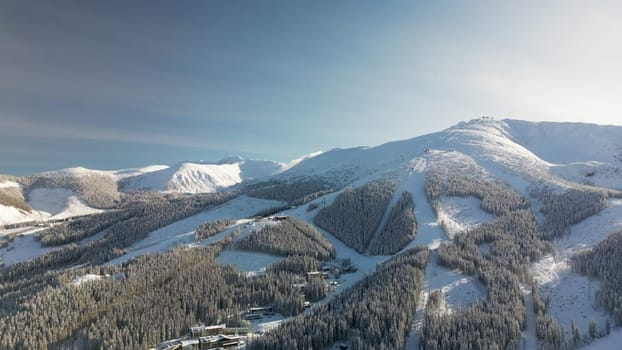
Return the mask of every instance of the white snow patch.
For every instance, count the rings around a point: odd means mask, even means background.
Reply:
[[[229,164],[205,164],[183,163],[168,181],[166,189],[175,192],[195,193],[210,192],[215,192],[221,189],[229,187],[242,182],[241,172],[239,163]]]
[[[41,219],[49,217],[49,214],[35,211],[30,212],[10,206],[7,206],[0,204],[0,225],[16,223]]]
[[[244,272],[249,276],[264,273],[268,265],[282,259],[281,257],[263,253],[234,250],[222,250],[215,260],[222,265],[234,265],[239,272]]]
[[[38,241],[34,240],[34,236],[33,234],[46,228],[30,228],[18,234],[8,246],[4,248],[0,248],[0,259],[4,262],[5,266],[9,266],[15,263],[27,261],[33,258],[44,254],[55,249],[52,247],[42,247]],[[6,235],[5,231],[1,231],[0,236]]]
[[[419,296],[418,304],[413,323],[406,340],[406,349],[414,349],[418,348],[421,334],[421,329],[424,319],[425,309],[430,293],[435,290],[440,290],[444,298],[441,308],[441,314],[450,314],[459,309],[464,310],[479,300],[485,300],[487,297],[485,287],[472,276],[467,276],[459,271],[448,269],[438,264],[437,252],[433,251],[431,255],[425,271],[425,283],[424,288]]]
[[[323,151],[316,151],[290,161],[282,166],[280,172],[283,172],[292,168],[302,162],[306,160],[317,156],[323,153]]]
[[[73,167],[71,168],[67,168],[49,171],[43,172],[38,175],[49,177],[60,177],[65,176],[80,177],[87,176],[92,174],[103,175],[109,173],[106,171],[90,169],[82,167]]]
[[[591,161],[591,162],[574,163],[562,165],[552,165],[550,169],[551,174],[577,183],[602,187],[617,189],[622,189],[622,171],[619,167],[604,163]]]
[[[70,285],[75,286],[80,286],[88,282],[101,280],[103,278],[101,275],[91,274],[86,274],[76,278],[70,282]]]
[[[278,314],[270,315],[265,315],[260,319],[255,320],[251,320],[251,328],[253,332],[262,334],[270,330],[278,327],[282,323],[289,319],[283,316]]]
[[[194,161],[178,163],[172,166],[160,167],[150,167],[147,172],[142,169],[136,173],[124,174],[121,184],[124,190],[138,190],[167,191],[185,193],[208,193],[220,191],[250,179],[258,179],[279,173],[284,165],[277,162],[258,160],[246,160],[239,157],[230,157],[217,162]]]
[[[29,191],[27,204],[37,211],[48,213],[51,217],[50,219],[59,219],[74,216],[85,215],[104,212],[103,210],[93,208],[87,205],[81,200],[76,192],[71,190],[59,188],[37,188]]]
[[[547,309],[547,314],[558,321],[558,322],[565,330],[567,336],[570,336],[571,322],[573,319],[582,334],[586,334],[588,330],[589,321],[593,319],[596,323],[598,332],[604,330],[606,321],[610,317],[604,311],[596,310],[593,305],[595,294],[598,289],[600,284],[597,280],[567,270],[560,273],[558,279],[553,282],[541,286],[541,296],[549,295],[551,300]]]
[[[445,228],[450,239],[453,239],[454,236],[476,227],[483,223],[494,220],[495,216],[482,210],[480,206],[481,201],[477,198],[473,197],[450,197],[442,196],[440,202],[440,206],[438,212],[438,219]]]
[[[105,172],[114,177],[117,181],[129,177],[136,176],[167,169],[171,166],[165,165],[151,165],[146,167],[138,168],[134,168],[118,170],[107,171]]]
[[[8,181],[4,181],[0,182],[0,189],[7,188],[19,188],[21,187],[19,183],[12,181],[6,180]]]
[[[426,280],[425,289],[428,291],[441,290],[445,299],[447,308],[450,312],[457,309],[465,309],[478,300],[485,300],[487,296],[484,286],[473,277],[464,275],[461,271],[451,270],[439,265],[437,261],[437,253],[433,251],[426,269]]]
[[[538,342],[536,334],[537,319],[534,310],[534,305],[533,296],[530,288],[523,284],[521,284],[521,290],[523,294],[525,301],[526,324],[526,328],[523,334],[523,345],[524,349],[537,349],[537,344]]]

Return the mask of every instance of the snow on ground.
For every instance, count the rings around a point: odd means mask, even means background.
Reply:
[[[74,216],[85,215],[103,212],[104,210],[92,208],[79,199],[79,195],[74,191],[60,188],[37,188],[29,191],[27,204],[37,211],[49,213],[52,219],[59,219]]]
[[[42,247],[38,241],[34,240],[34,236],[33,234],[46,228],[30,228],[18,234],[8,246],[4,248],[0,248],[0,258],[4,263],[5,266],[9,266],[15,263],[26,261],[38,256],[46,253],[54,249],[53,247]],[[6,234],[4,231],[0,231],[0,236],[4,236]]]
[[[450,239],[456,235],[476,227],[482,223],[494,220],[495,216],[482,210],[480,206],[480,199],[473,197],[449,197],[443,196],[440,201],[440,207],[438,211],[438,220],[445,228]]]
[[[580,330],[582,334],[587,334],[589,321],[593,319],[596,323],[598,331],[604,330],[606,321],[610,316],[603,311],[595,309],[593,305],[595,293],[599,288],[600,283],[595,280],[568,270],[560,273],[560,277],[554,282],[547,284],[541,285],[541,295],[550,295],[551,297],[548,309],[547,314],[558,321],[558,322],[570,336],[571,323],[572,319]]]
[[[584,184],[616,189],[622,189],[622,170],[618,167],[605,163],[592,161],[590,162],[573,163],[560,165],[552,165],[550,169],[551,174],[573,182]]]
[[[543,159],[552,163],[567,163],[587,161],[613,162],[622,160],[622,146],[620,140],[622,140],[622,126],[600,125],[586,123],[558,122],[532,122],[516,120],[504,120],[507,129],[516,142],[526,147]]]
[[[36,220],[40,220],[49,217],[49,214],[40,212],[34,210],[30,212],[19,209],[11,206],[7,206],[0,204],[0,226],[7,224],[17,223],[22,222]]]
[[[221,189],[229,187],[242,182],[241,171],[238,163],[230,164],[205,164],[183,163],[173,175],[167,183],[167,189],[176,192],[192,193],[211,192],[215,192]]]
[[[598,329],[603,329],[608,315],[593,308],[594,294],[599,289],[599,281],[582,275],[572,272],[568,262],[573,255],[582,250],[589,249],[604,239],[611,233],[622,230],[622,199],[611,199],[605,209],[598,214],[594,215],[571,227],[570,232],[562,237],[554,241],[555,256],[548,255],[533,264],[531,269],[533,275],[541,285],[542,296],[549,294],[551,298],[548,314],[555,318],[568,332],[570,328],[570,321],[574,319],[580,330],[585,334],[590,319],[596,321]]]
[[[7,180],[5,181],[1,181],[0,184],[0,189],[9,188],[19,188],[21,187],[19,183],[12,181]]]
[[[434,250],[426,267],[425,276],[426,281],[424,289],[428,292],[436,290],[441,290],[445,299],[446,305],[450,314],[453,310],[460,309],[465,309],[478,300],[485,300],[487,296],[484,286],[473,277],[464,275],[462,272],[446,268],[438,264],[437,259],[437,254]]]
[[[283,165],[280,171],[281,172],[287,171],[297,165],[301,162],[319,155],[323,153],[323,151],[316,151],[290,161]]]
[[[70,285],[76,286],[80,286],[88,282],[101,280],[103,278],[101,275],[91,274],[86,274],[76,278],[70,282]]]
[[[100,175],[108,173],[105,171],[90,169],[82,167],[70,167],[72,168],[67,168],[55,170],[47,171],[41,173],[38,175],[49,177],[56,177],[69,176],[78,177],[87,176],[93,174]]]
[[[223,265],[234,265],[239,272],[243,272],[250,276],[263,273],[268,265],[283,258],[280,257],[263,253],[234,250],[222,250],[216,259],[217,262]]]
[[[275,314],[273,315],[265,315],[260,319],[255,320],[251,320],[251,328],[253,332],[258,333],[264,333],[279,326],[282,323],[289,319],[279,314]]]
[[[405,174],[403,179],[404,187],[408,189],[413,195],[415,206],[414,212],[417,223],[417,233],[415,239],[404,249],[409,249],[419,245],[425,245],[432,249],[436,249],[442,242],[448,240],[447,236],[439,224],[435,213],[427,198],[425,191],[426,171],[428,171],[428,166],[434,166],[430,160],[425,156],[416,158],[411,161],[409,169]]]
[[[219,191],[237,184],[249,179],[257,179],[273,175],[281,171],[283,164],[277,162],[257,160],[246,160],[239,157],[230,157],[217,162],[206,162],[202,161],[182,162],[166,167],[156,168],[152,167],[147,171],[134,173],[123,177],[122,187],[127,190],[141,190],[168,191],[184,193],[206,193]]]
[[[129,177],[136,176],[157,171],[164,170],[170,167],[167,165],[151,165],[146,167],[138,168],[134,168],[118,170],[106,171],[105,172],[114,177],[117,181]]]
[[[488,297],[484,286],[473,277],[465,275],[459,271],[448,269],[438,264],[436,251],[433,251],[425,271],[425,282],[424,289],[420,295],[412,327],[406,341],[406,349],[414,349],[418,348],[421,328],[424,320],[425,306],[431,292],[435,290],[440,290],[443,294],[444,299],[441,313],[446,314],[450,314],[458,309],[465,310],[472,304],[480,300],[484,300]]]
[[[355,273],[341,274],[340,283],[335,289],[339,292],[353,285],[366,274],[373,273],[376,269],[377,264],[389,258],[388,256],[369,256],[361,254],[346,245],[341,241],[328,232],[319,227],[314,225],[333,246],[335,248],[337,259],[344,259],[349,258],[358,269]],[[306,211],[306,206],[296,208],[285,211],[281,214],[294,217],[307,222],[313,225],[312,217],[318,212],[316,210],[310,213]],[[335,194],[329,195],[334,198]]]
[[[267,208],[284,205],[284,202],[259,199],[243,196],[241,196],[216,207],[181,220],[159,229],[150,233],[148,237],[134,244],[127,248],[128,253],[110,261],[106,264],[113,264],[122,263],[134,257],[144,254],[154,252],[162,252],[170,249],[180,244],[191,244],[195,241],[194,232],[197,226],[203,223],[221,218],[240,219],[252,216],[259,211]],[[224,236],[217,236],[223,239]]]
[[[597,339],[588,345],[579,349],[583,350],[617,350],[621,348],[622,340],[622,329],[612,329],[611,334],[603,338]]]
[[[521,290],[523,293],[525,301],[526,324],[526,328],[523,334],[523,348],[526,349],[533,350],[537,349],[537,344],[538,342],[536,334],[537,319],[534,310],[533,296],[530,288],[523,284],[521,284]]]

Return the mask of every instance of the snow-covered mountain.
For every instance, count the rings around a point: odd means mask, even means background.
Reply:
[[[456,152],[472,157],[477,163],[498,175],[506,174],[515,177],[523,177],[531,181],[543,180],[558,183],[563,179],[574,182],[590,184],[618,189],[622,187],[622,126],[606,126],[578,123],[540,123],[515,120],[497,120],[489,118],[482,118],[460,123],[442,131],[405,140],[392,142],[374,147],[362,147],[346,149],[335,149],[303,161],[283,174],[293,176],[307,176],[311,175],[340,176],[352,179],[364,178],[371,175],[389,171],[406,166],[415,158],[432,151],[447,153]]]
[[[122,170],[93,170],[80,167],[47,172],[26,178],[0,177],[0,224],[18,221],[51,219],[107,211],[104,207],[91,206],[89,200],[96,203],[101,193],[88,188],[106,186],[105,194],[138,191],[201,193],[243,189],[242,194],[224,203],[175,221],[137,237],[137,241],[122,247],[124,253],[106,264],[116,264],[146,253],[160,253],[180,245],[197,246],[194,233],[199,225],[227,217],[236,220],[224,231],[208,238],[212,244],[238,228],[242,238],[265,225],[276,225],[271,218],[256,219],[260,212],[295,218],[316,228],[334,246],[337,259],[349,259],[359,271],[341,277],[340,291],[377,272],[378,264],[413,247],[427,246],[432,254],[425,268],[425,290],[421,292],[405,348],[419,348],[428,299],[439,298],[439,316],[457,314],[490,297],[491,287],[467,270],[441,261],[452,246],[462,250],[463,258],[481,262],[503,252],[530,252],[514,262],[522,263],[520,272],[530,278],[516,280],[514,300],[517,308],[525,311],[525,326],[516,327],[513,337],[521,340],[522,348],[535,349],[544,342],[535,330],[543,323],[542,315],[534,311],[536,289],[551,298],[544,314],[554,320],[568,338],[575,327],[584,335],[592,325],[603,336],[611,315],[594,307],[594,294],[600,282],[577,272],[571,266],[573,257],[596,246],[612,233],[622,230],[622,192],[622,161],[622,127],[574,123],[538,123],[515,120],[498,120],[486,117],[461,123],[439,132],[371,147],[360,147],[309,154],[287,163],[228,157],[215,162],[191,161]],[[279,257],[239,251],[233,248],[218,256],[219,263],[235,264],[241,272],[260,273]],[[8,264],[26,260],[48,252],[30,237],[12,242],[0,250],[0,257]],[[501,233],[491,230],[483,243],[457,244],[479,228],[486,228],[499,222],[505,225]],[[404,230],[397,223],[401,222],[417,229],[395,249],[385,243]],[[327,224],[342,220],[341,225],[355,227],[352,237],[362,236],[361,227],[370,228],[361,243]],[[560,217],[565,225],[559,235],[549,235],[547,225]],[[430,195],[428,185],[440,177],[438,196]],[[337,214],[318,221],[323,210],[332,208]],[[556,200],[552,205],[556,219],[545,212],[546,202]],[[526,223],[532,223],[539,238],[530,237]],[[376,224],[357,219],[369,217],[376,214]],[[383,202],[379,210],[368,210],[375,201]],[[38,228],[26,227],[23,232],[31,235]],[[16,234],[16,229],[4,229],[5,234]],[[614,330],[613,336],[622,337],[622,330]],[[600,203],[597,211],[585,212]],[[585,346],[594,336],[582,339]]]
[[[246,160],[240,157],[229,157],[216,162],[181,162],[162,169],[120,179],[120,188],[125,191],[167,191],[185,193],[196,193],[215,192],[223,190],[247,180],[261,179],[279,173],[285,165],[278,162],[258,160]]]
[[[155,165],[139,168],[116,170],[98,170],[79,167],[44,172],[29,178],[63,178],[81,179],[81,185],[88,184],[91,179],[110,179],[117,182],[120,191],[160,191],[186,193],[198,193],[223,191],[247,181],[266,179],[276,176],[280,179],[316,176],[322,176],[335,179],[342,183],[371,178],[412,166],[413,160],[434,156],[435,160],[454,158],[470,159],[490,172],[515,186],[518,191],[525,194],[530,183],[542,181],[567,187],[568,182],[588,184],[622,190],[622,127],[578,123],[532,122],[516,120],[498,120],[486,117],[463,122],[442,131],[405,140],[391,142],[374,147],[360,147],[312,153],[286,163],[264,160],[249,160],[236,156],[224,158],[217,162],[201,161],[185,161],[170,165]],[[22,209],[11,209],[9,203],[1,203],[6,218],[2,218],[2,222],[41,218],[36,210],[32,214]],[[30,188],[19,183],[15,178],[0,180],[0,191],[20,193],[28,200]],[[62,203],[74,203],[76,208],[89,208],[74,194],[75,200],[62,199]],[[58,214],[64,211],[53,210]],[[80,213],[90,211],[76,210]],[[65,209],[72,207],[68,204]]]

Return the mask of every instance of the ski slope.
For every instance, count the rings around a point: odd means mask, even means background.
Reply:
[[[71,190],[59,188],[37,188],[31,190],[28,195],[28,199],[26,203],[31,207],[36,210],[43,213],[47,213],[50,219],[60,219],[68,217],[92,214],[104,212],[103,210],[90,207],[81,200],[76,192]]]
[[[107,264],[117,264],[122,263],[134,257],[149,253],[163,252],[181,244],[189,245],[194,243],[195,239],[194,235],[194,231],[200,224],[222,218],[241,219],[253,216],[258,211],[277,206],[283,205],[283,202],[265,200],[243,196],[240,196],[221,205],[173,223],[150,233],[146,238],[133,244],[127,248],[127,253],[108,262]],[[221,239],[225,236],[219,236]]]
[[[540,282],[542,295],[550,295],[551,299],[548,314],[553,317],[569,332],[571,320],[574,320],[578,328],[585,334],[590,320],[596,321],[598,330],[604,329],[605,323],[609,316],[593,306],[594,296],[599,287],[599,281],[576,273],[571,270],[568,260],[576,253],[583,250],[590,249],[612,233],[622,230],[622,199],[610,199],[607,207],[599,213],[586,219],[570,228],[569,233],[554,241],[555,256],[549,255],[532,264],[532,275]]]

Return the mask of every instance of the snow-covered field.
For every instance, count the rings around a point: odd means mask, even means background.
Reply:
[[[616,189],[622,189],[622,169],[616,166],[604,163],[591,161],[592,162],[585,162],[556,165],[551,166],[550,170],[551,174],[565,179],[571,181],[583,184],[587,184]]]
[[[444,298],[441,312],[445,314],[450,314],[459,309],[464,310],[479,300],[485,300],[487,297],[485,287],[479,282],[471,276],[467,276],[458,271],[448,269],[438,264],[436,251],[433,251],[425,271],[425,284],[424,289],[419,298],[417,310],[413,324],[406,341],[406,349],[416,349],[419,345],[419,338],[421,329],[424,319],[425,306],[431,292],[439,289],[442,293]]]
[[[11,206],[7,206],[0,204],[0,225],[10,224],[15,223],[24,222],[43,219],[50,216],[45,213],[41,213],[36,211],[28,212]]]
[[[51,219],[59,219],[74,216],[85,215],[104,212],[103,210],[93,208],[87,205],[80,199],[78,194],[71,190],[59,188],[39,188],[29,191],[28,198],[27,204],[37,211],[49,213]]]
[[[247,275],[251,275],[263,273],[268,265],[281,259],[280,257],[263,253],[234,250],[223,250],[216,259],[217,262],[223,265],[235,265],[238,271],[246,273]]]
[[[622,348],[622,329],[612,329],[611,334],[603,338],[597,339],[588,345],[579,349],[584,350],[617,350]]]
[[[98,281],[104,278],[100,275],[92,274],[86,274],[84,275],[76,278],[70,282],[70,285],[79,287],[86,283],[94,281]]]
[[[570,232],[554,242],[555,256],[546,256],[532,265],[532,273],[541,285],[542,295],[550,294],[551,300],[548,313],[569,331],[571,319],[575,322],[582,332],[586,332],[590,320],[596,321],[598,329],[603,329],[608,315],[593,307],[594,293],[599,289],[599,282],[571,271],[568,261],[576,253],[582,250],[589,249],[604,239],[611,233],[622,230],[622,199],[611,199],[605,209],[598,214],[588,218],[570,228]]]
[[[0,258],[4,262],[5,266],[9,266],[15,263],[26,261],[38,256],[46,253],[54,249],[53,247],[42,247],[38,241],[34,240],[34,233],[44,229],[45,228],[29,228],[17,235],[9,245],[4,248],[0,248]],[[0,236],[7,235],[5,230],[0,231]]]
[[[494,220],[495,216],[485,212],[480,207],[480,199],[473,197],[447,197],[443,196],[440,201],[441,205],[438,211],[438,221],[443,223],[449,237],[451,240],[456,235],[476,227],[480,224]]]
[[[485,300],[487,297],[485,287],[472,276],[467,276],[459,271],[448,269],[442,266],[438,265],[436,253],[434,251],[426,268],[426,278],[425,291],[430,292],[435,290],[439,290],[443,293],[448,313],[458,309],[465,309],[478,300]]]
[[[253,332],[258,333],[264,333],[272,329],[278,327],[282,323],[288,319],[287,317],[277,314],[270,316],[264,316],[263,318],[255,320],[251,320],[251,328]]]
[[[583,335],[587,333],[590,320],[595,320],[597,327],[597,331],[604,330],[606,321],[610,316],[603,311],[597,309],[593,306],[594,300],[594,296],[599,287],[598,281],[568,270],[560,274],[560,277],[554,282],[542,285],[541,290],[541,295],[551,295],[549,307],[546,313],[557,321],[566,331],[568,336],[571,328],[571,321],[574,320],[576,325],[580,330]]]

